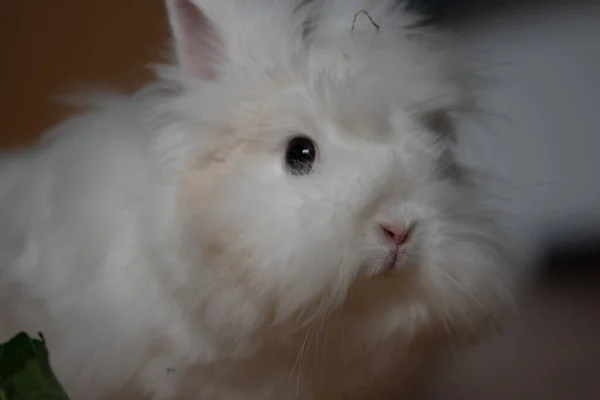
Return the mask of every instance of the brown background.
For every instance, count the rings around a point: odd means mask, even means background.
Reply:
[[[57,122],[64,113],[64,109],[52,103],[52,97],[85,86],[111,85],[124,89],[132,89],[148,78],[147,63],[159,60],[167,44],[168,30],[165,20],[163,0],[2,0],[0,7],[0,47],[3,59],[0,63],[0,146],[12,146],[25,143],[36,137],[49,126]]]

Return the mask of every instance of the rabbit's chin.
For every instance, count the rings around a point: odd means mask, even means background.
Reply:
[[[330,297],[316,298],[278,324],[270,324],[268,308],[261,309],[262,324],[250,319],[248,312],[244,315],[247,326],[256,323],[254,332],[243,332],[242,323],[228,331],[232,335],[227,345],[223,341],[227,335],[219,335],[220,345],[218,355],[223,360],[236,359],[236,366],[227,374],[234,377],[241,371],[247,376],[250,371],[260,377],[263,372],[273,379],[273,371],[285,371],[286,382],[288,373],[295,380],[299,374],[313,391],[314,398],[328,398],[326,391],[339,386],[350,387],[356,384],[359,389],[364,381],[381,381],[396,385],[396,388],[410,388],[411,379],[418,379],[418,370],[429,367],[433,354],[465,344],[473,344],[495,327],[492,318],[500,316],[497,312],[493,312],[490,298],[480,298],[480,305],[488,308],[484,311],[473,305],[473,299],[456,293],[446,296],[423,282],[416,270],[388,271],[372,277],[357,277],[347,289],[345,295],[335,301]],[[274,298],[262,305],[273,308],[277,302],[291,302],[284,293],[280,298]],[[230,321],[235,310],[220,315]],[[244,308],[249,311],[250,303],[244,303]],[[402,354],[402,361],[398,360],[396,354]],[[327,375],[327,380],[318,379]]]
[[[425,340],[436,346],[443,346],[450,343],[454,346],[474,344],[487,335],[497,330],[508,310],[506,298],[498,290],[491,292],[491,285],[500,286],[500,282],[488,282],[487,293],[477,296],[461,291],[441,290],[418,274],[418,265],[403,268],[387,269],[373,276],[360,275],[349,285],[301,301],[284,293],[272,296],[257,297],[252,301],[240,301],[237,306],[219,315],[220,323],[213,317],[215,338],[226,350],[227,357],[250,357],[254,353],[260,354],[263,349],[270,351],[280,346],[298,349],[307,336],[338,338],[344,336],[346,350],[361,352],[366,349],[381,350],[381,345],[403,348]],[[281,304],[297,304],[296,308],[290,308],[283,314]],[[218,301],[217,295],[212,301]]]

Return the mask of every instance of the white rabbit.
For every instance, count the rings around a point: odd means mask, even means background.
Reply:
[[[471,104],[471,88],[443,36],[414,24],[419,21],[394,0],[166,0],[177,57],[176,66],[159,68],[157,81],[130,97],[111,95],[96,99],[93,109],[55,128],[36,149],[5,155],[0,161],[0,340],[21,331],[45,333],[54,369],[73,399],[350,399],[415,398],[423,380],[445,350],[478,338],[492,328],[511,298],[512,252],[484,198],[454,155],[453,135],[437,125]]]

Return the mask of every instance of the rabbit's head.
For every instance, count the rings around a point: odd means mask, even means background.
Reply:
[[[395,1],[341,0],[294,1],[290,0],[167,0],[174,35],[182,94],[176,99],[176,108],[196,146],[182,182],[186,253],[201,276],[199,284],[213,296],[206,317],[248,323],[282,321],[311,305],[326,305],[321,311],[342,303],[356,283],[391,286],[402,300],[396,307],[418,310],[422,316],[437,315],[451,322],[465,317],[485,319],[490,304],[507,296],[504,276],[509,254],[482,199],[455,158],[451,115],[469,104],[471,97],[464,80],[441,36],[416,25],[417,20]]]

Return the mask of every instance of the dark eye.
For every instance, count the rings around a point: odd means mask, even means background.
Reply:
[[[291,139],[288,143],[285,156],[285,160],[286,166],[290,174],[298,176],[311,174],[317,155],[317,148],[314,141],[304,136],[299,136]]]

